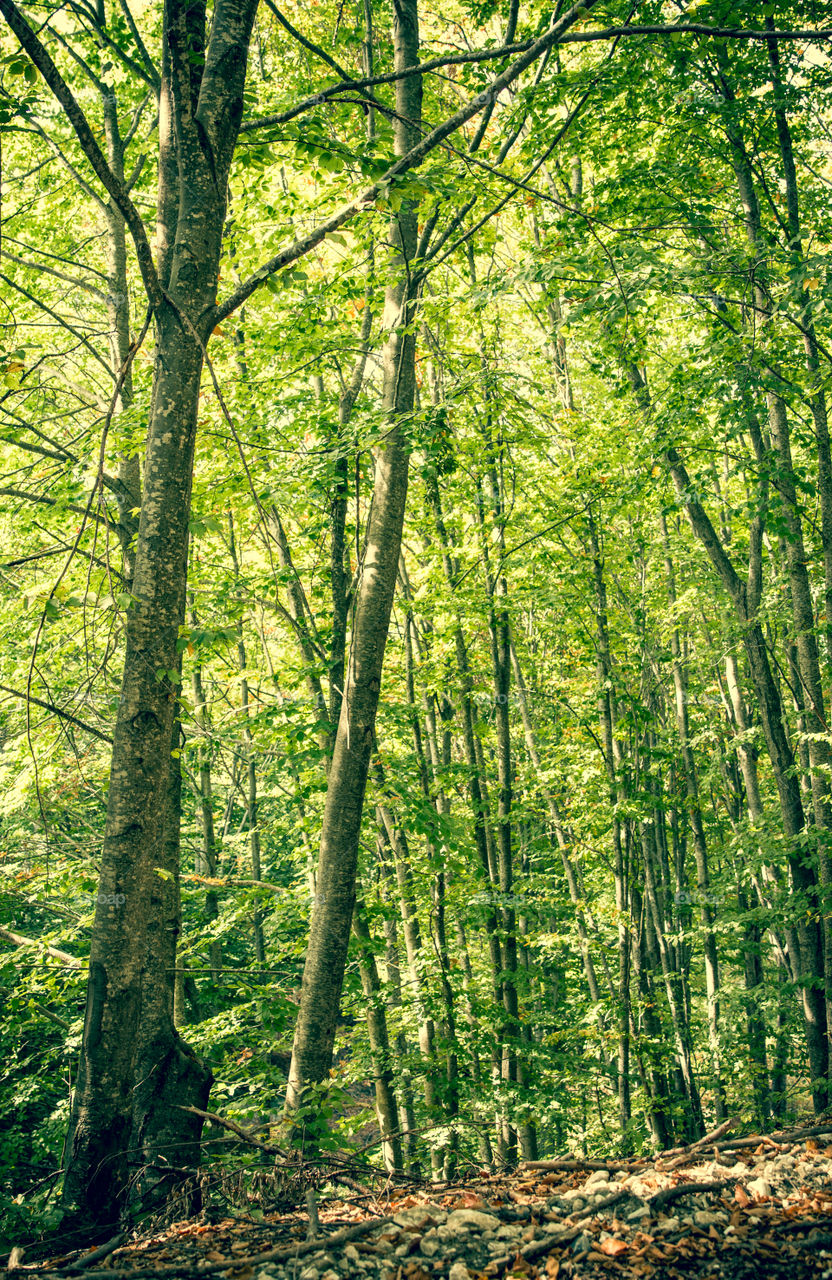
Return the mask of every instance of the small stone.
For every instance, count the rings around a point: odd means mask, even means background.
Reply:
[[[592,1246],[592,1240],[588,1233],[582,1231],[576,1238],[572,1246],[572,1254],[579,1255],[589,1252]]]
[[[447,1280],[470,1280],[470,1273],[466,1265],[460,1262],[456,1262],[451,1266]],[[456,1211],[460,1213],[465,1211]]]
[[[425,1237],[421,1242],[420,1247],[420,1252],[427,1257],[433,1257],[440,1251],[442,1244],[438,1237],[430,1238]]]
[[[698,1210],[693,1213],[693,1220],[696,1225],[704,1227],[708,1227],[712,1225],[716,1225],[720,1221],[720,1217],[715,1213],[703,1210]]]
[[[321,1280],[341,1280],[338,1272],[332,1269],[330,1269],[325,1272],[321,1275]]]
[[[627,1215],[627,1221],[632,1222],[639,1221],[646,1217],[650,1217],[650,1210],[647,1205],[642,1204]]]
[[[592,1173],[585,1183],[585,1188],[593,1187],[600,1183],[609,1184],[609,1171],[601,1169]]]
[[[475,1210],[456,1210],[451,1212],[445,1225],[453,1231],[458,1231],[462,1229],[473,1229],[481,1231],[495,1231],[501,1226],[500,1221],[495,1215]]]
[[[571,1208],[571,1212],[582,1212],[586,1207],[586,1201],[582,1196],[578,1196],[572,1201]]]
[[[343,1251],[345,1259],[354,1265],[360,1262],[360,1256],[354,1245],[348,1244]]]
[[[319,1280],[319,1272],[317,1267],[310,1265],[300,1272],[300,1280]]]
[[[771,1193],[771,1187],[769,1182],[763,1177],[759,1177],[749,1181],[746,1185],[746,1190],[756,1199],[762,1199],[770,1197]]]

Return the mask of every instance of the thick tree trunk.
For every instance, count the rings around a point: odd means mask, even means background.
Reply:
[[[167,785],[163,858],[153,882],[148,937],[148,958],[143,980],[135,1084],[132,1097],[132,1131],[130,1143],[131,1198],[141,1202],[143,1208],[162,1203],[183,1180],[183,1168],[197,1168],[203,1119],[182,1109],[191,1106],[204,1110],[210,1093],[213,1075],[180,1037],[174,1024],[176,950],[180,927],[179,874],[181,794],[181,772],[178,758],[172,758]],[[180,1208],[185,1215],[200,1208],[198,1194],[193,1188]],[[175,719],[172,742],[174,751],[179,747],[180,725]]]
[[[225,211],[226,182],[242,108],[248,41],[256,6],[248,0],[218,0],[207,46],[204,33],[204,12],[189,10],[188,22],[178,0],[169,0],[164,22],[162,103],[160,109],[159,274],[145,262],[144,271],[155,312],[157,354],[149,421],[141,517],[136,546],[131,605],[127,613],[124,673],[114,737],[99,891],[92,938],[84,1033],[67,1143],[63,1203],[80,1219],[104,1230],[117,1219],[126,1194],[139,1019],[157,866],[163,864],[164,823],[179,670],[178,637],[184,619],[191,487],[203,353],[215,299]],[[147,241],[136,231],[137,247],[144,254]],[[197,66],[193,49],[206,53]]]
[[[74,1099],[64,1190],[64,1202],[101,1224],[115,1222],[127,1185],[127,1156],[132,1108],[133,1073],[148,929],[151,921],[156,866],[161,865],[165,802],[177,688],[168,675],[178,670],[177,640],[184,613],[191,478],[201,360],[200,348],[168,311],[160,320],[160,343],[167,357],[157,370],[147,454],[144,497],[132,592],[134,599],[127,616],[124,676],[114,739],[98,898],[92,940],[84,1036]]]

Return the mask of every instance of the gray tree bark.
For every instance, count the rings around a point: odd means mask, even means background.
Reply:
[[[329,1070],[354,905],[359,836],[380,686],[382,667],[397,574],[408,483],[409,423],[415,396],[415,335],[413,331],[416,297],[412,268],[418,244],[417,210],[406,200],[389,226],[395,279],[388,288],[384,319],[391,333],[384,347],[383,405],[391,425],[376,459],[374,490],[358,584],[348,667],[328,782],[317,876],[317,896],[311,923],[286,1101],[288,1116],[300,1106],[307,1087],[323,1080]],[[420,139],[422,78],[416,75],[396,82],[395,152],[402,156]],[[418,65],[419,37],[417,0],[394,0],[394,69],[401,70]]]

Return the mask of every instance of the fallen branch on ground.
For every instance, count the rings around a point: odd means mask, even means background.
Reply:
[[[730,1178],[721,1181],[681,1183],[658,1192],[647,1200],[646,1202],[651,1211],[655,1211],[667,1204],[686,1195],[713,1192],[718,1192],[733,1185],[738,1179]]]
[[[736,1118],[732,1117],[727,1120],[695,1142],[679,1147],[659,1152],[657,1158],[662,1160],[680,1156],[686,1156],[718,1141],[736,1122]]]

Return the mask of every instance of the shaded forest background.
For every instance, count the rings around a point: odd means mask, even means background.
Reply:
[[[629,1154],[694,1140],[732,1114],[758,1127],[826,1108],[832,992],[830,661],[832,657],[832,473],[826,406],[832,356],[830,67],[824,5],[705,0],[697,4],[599,4],[507,87],[489,95],[492,77],[562,14],[545,7],[452,2],[420,11],[420,136],[482,93],[484,106],[414,169],[383,182],[355,216],[269,277],[213,328],[199,399],[185,606],[175,661],[151,672],[178,708],[166,797],[177,826],[156,866],[151,913],[176,955],[155,974],[177,1030],[214,1076],[208,1107],[245,1126],[280,1125],[313,906],[321,831],[377,471],[395,420],[411,479],[358,847],[357,892],[333,1069],[295,1100],[295,1141],[364,1150],[374,1162],[435,1177],[569,1150]],[[129,916],[136,903],[99,881],[113,732],[120,695],[155,355],[137,259],[122,212],[92,174],[69,118],[14,35],[2,30],[2,135],[0,641],[0,1059],[0,1216],[4,1240],[58,1220],[56,1191],[80,1046],[95,907]],[[393,98],[394,11],[387,3],[277,7],[263,0],[249,40],[243,123],[230,167],[220,263],[220,297],[387,172],[400,146],[402,78]],[[153,236],[162,6],[76,2],[25,9]],[[415,354],[412,406],[387,398],[385,352],[396,323]],[[389,298],[404,286],[398,322]]]

